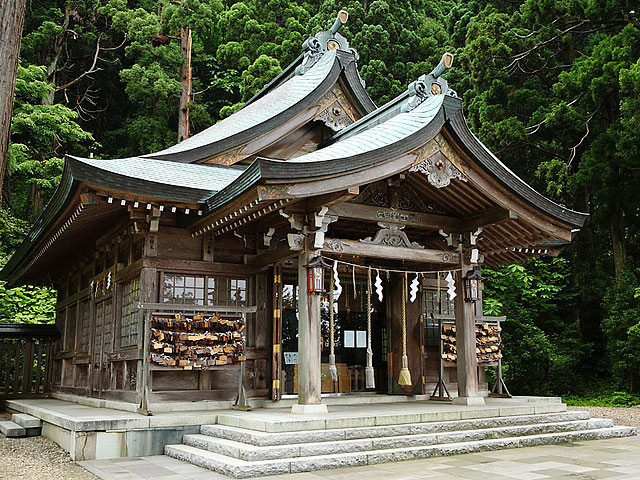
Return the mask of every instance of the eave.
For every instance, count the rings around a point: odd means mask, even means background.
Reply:
[[[55,246],[65,242],[65,238],[80,228],[80,224],[99,226],[109,225],[112,219],[126,214],[126,205],[140,204],[141,209],[153,205],[170,205],[174,208],[180,208],[185,212],[191,209],[196,217],[203,207],[203,202],[216,190],[210,189],[182,187],[157,181],[151,181],[144,178],[145,172],[141,170],[139,178],[106,170],[99,167],[101,163],[111,161],[96,161],[67,156],[58,188],[26,237],[0,272],[0,279],[9,282],[9,286],[14,286],[27,275],[32,282],[36,277],[27,273],[35,263],[44,255],[51,255],[50,250]],[[96,193],[101,196],[100,205],[95,204]],[[92,201],[88,201],[86,192],[91,192]],[[193,169],[210,167],[184,166]],[[94,234],[90,232],[87,238]]]

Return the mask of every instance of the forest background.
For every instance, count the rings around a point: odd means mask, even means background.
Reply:
[[[338,10],[347,9],[351,17],[341,32],[360,55],[359,68],[371,97],[379,106],[403,91],[417,77],[432,70],[445,50],[453,52],[457,61],[445,77],[463,99],[466,116],[474,133],[509,167],[538,190],[565,206],[591,214],[584,228],[558,258],[536,260],[486,271],[485,313],[508,316],[504,329],[506,382],[515,394],[605,395],[614,404],[633,404],[640,389],[640,36],[640,17],[635,0],[526,0],[321,1],[251,0],[27,0],[8,154],[0,215],[0,255],[4,264],[53,193],[60,177],[65,153],[102,158],[128,157],[158,150],[176,143],[183,83],[180,75],[185,63],[180,34],[192,30],[193,95],[188,104],[191,135],[232,113],[300,54],[304,39],[331,26]],[[7,290],[0,282],[0,321],[37,323],[54,321],[55,291],[28,286]]]

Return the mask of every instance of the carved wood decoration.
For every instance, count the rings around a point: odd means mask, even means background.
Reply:
[[[356,197],[351,201],[355,203],[395,209],[409,210],[427,213],[438,214],[445,214],[445,210],[440,205],[422,198],[418,194],[412,187],[405,182],[389,180],[384,181],[380,181],[370,184]]]
[[[343,239],[325,238],[322,251],[328,253],[352,255],[374,258],[383,258],[392,260],[407,261],[414,261],[424,263],[431,263],[451,265],[455,265],[460,262],[460,257],[458,253],[446,251],[423,248],[384,245]]]
[[[452,179],[456,178],[466,183],[467,178],[457,169],[440,150],[428,158],[410,168],[409,172],[419,172],[425,175],[430,184],[438,188],[443,188],[449,185]]]
[[[251,154],[243,153],[243,151],[246,147],[246,143],[235,148],[214,157],[205,160],[205,163],[212,163],[224,165],[232,165],[241,161],[248,157]]]
[[[339,131],[353,123],[353,119],[346,113],[344,108],[336,101],[329,107],[316,116],[315,120],[320,120],[328,127],[335,132]]]
[[[418,172],[424,174],[429,182],[431,184],[437,188],[443,188],[449,185],[452,179],[455,178],[467,183],[467,178],[464,171],[460,157],[444,138],[440,133],[435,137],[417,150],[413,152],[417,158],[413,165],[409,170],[411,172]]]
[[[336,133],[354,122],[358,115],[354,109],[341,88],[336,85],[319,100],[317,105],[319,113],[315,116],[314,120],[321,121]]]
[[[416,242],[412,242],[408,239],[407,234],[403,231],[404,225],[400,225],[382,222],[377,223],[382,227],[376,234],[374,238],[368,237],[359,241],[365,243],[379,245],[384,245],[396,247],[401,247],[419,249],[423,249],[424,247]]]

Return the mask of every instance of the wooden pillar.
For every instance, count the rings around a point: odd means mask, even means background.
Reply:
[[[151,390],[151,385],[152,381],[149,361],[150,351],[150,340],[151,328],[149,311],[145,309],[139,309],[139,330],[138,345],[142,347],[141,351],[142,357],[138,364],[138,378],[137,393],[139,405],[138,412],[145,415],[150,415],[149,397]],[[146,267],[141,269],[140,276],[140,296],[139,300],[140,304],[153,303],[157,300],[157,269]]]
[[[462,253],[460,266],[462,270],[456,275],[455,283],[457,296],[455,298],[455,310],[456,332],[458,392],[458,397],[453,399],[453,403],[467,405],[481,405],[485,403],[484,398],[480,396],[478,386],[475,325],[475,304],[471,302],[466,302],[464,298],[464,277],[472,267],[465,259]]]
[[[307,271],[306,267],[313,255],[305,248],[298,256],[298,283],[299,289],[298,308],[298,404],[292,407],[292,413],[307,414],[327,413],[327,407],[321,403],[321,349],[320,338],[321,334],[320,323],[321,312],[319,295],[307,295]]]

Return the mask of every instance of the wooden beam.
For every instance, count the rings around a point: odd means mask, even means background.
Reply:
[[[244,256],[244,261],[246,265],[263,266],[269,265],[292,257],[298,255],[298,251],[292,251],[290,247],[285,242],[285,244],[273,250],[268,250],[261,254],[253,255],[248,254]]]
[[[166,271],[177,272],[203,273],[208,274],[233,274],[252,275],[258,272],[260,269],[254,266],[231,263],[185,260],[171,259],[160,257],[143,257],[142,262],[143,267],[152,267]]]
[[[387,222],[398,223],[414,227],[435,230],[442,228],[450,228],[459,224],[461,220],[456,217],[423,213],[413,211],[350,203],[341,203],[330,208],[328,214],[331,215],[336,215],[341,218],[374,222]]]
[[[476,230],[480,227],[484,227],[490,225],[503,223],[510,220],[514,220],[518,218],[517,214],[512,211],[500,207],[488,210],[467,217],[460,220],[457,226],[454,227],[455,230],[461,232],[472,231]]]
[[[396,260],[404,260],[424,263],[455,264],[459,263],[459,254],[444,250],[427,249],[400,247],[373,244],[350,240],[334,239],[326,238],[322,250],[323,253],[356,255],[365,257],[382,258]]]
[[[434,230],[443,229],[449,232],[465,232],[489,225],[503,223],[509,220],[518,219],[517,215],[512,211],[500,208],[495,208],[463,218],[444,215],[430,214],[421,212],[349,203],[343,203],[332,206],[329,210],[329,215],[336,215],[341,218],[373,222],[386,222],[397,223],[413,227]]]

